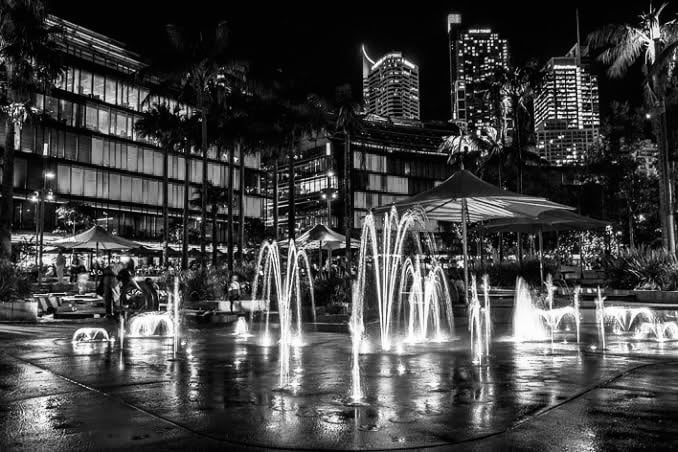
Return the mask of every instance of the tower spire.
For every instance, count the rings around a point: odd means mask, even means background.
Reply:
[[[576,19],[576,31],[577,39],[576,58],[576,62],[577,66],[581,66],[581,44],[580,31],[579,12],[578,8],[575,9]]]

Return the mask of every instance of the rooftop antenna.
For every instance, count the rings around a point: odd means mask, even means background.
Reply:
[[[577,39],[576,58],[576,62],[577,66],[581,66],[581,45],[580,32],[579,11],[577,7],[576,10],[576,29]]]

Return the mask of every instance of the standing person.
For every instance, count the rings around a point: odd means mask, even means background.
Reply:
[[[230,311],[233,312],[234,302],[240,300],[241,290],[241,286],[239,282],[239,278],[237,274],[233,274],[230,281],[228,291],[228,299],[230,302]]]
[[[77,275],[80,269],[80,264],[77,255],[74,255],[71,261],[70,272],[70,279],[71,283],[76,282],[77,282]]]
[[[113,317],[114,305],[119,297],[119,291],[117,291],[117,286],[118,284],[114,272],[110,267],[106,267],[103,271],[103,275],[98,288],[97,293],[104,298],[104,303],[107,317]]]
[[[132,257],[131,259],[131,256],[127,262],[126,268],[132,277],[133,276],[135,275],[135,263]]]
[[[58,284],[62,284],[64,281],[64,272],[66,264],[66,259],[61,250],[60,249],[56,258],[56,270],[57,280]]]

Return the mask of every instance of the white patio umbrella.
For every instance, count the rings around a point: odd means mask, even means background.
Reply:
[[[373,211],[378,213],[390,209],[393,205],[400,211],[411,208],[420,207],[427,215],[428,219],[461,223],[462,227],[463,252],[464,260],[464,276],[465,288],[468,289],[468,261],[467,238],[467,223],[471,223],[502,218],[527,217],[535,217],[544,211],[556,209],[572,210],[574,208],[553,202],[541,197],[534,197],[516,193],[502,189],[482,180],[467,170],[462,169],[454,173],[451,177],[432,189],[386,206],[379,207]]]
[[[65,249],[86,250],[127,250],[142,247],[142,244],[111,234],[102,227],[97,225],[79,234],[51,243],[50,245]]]

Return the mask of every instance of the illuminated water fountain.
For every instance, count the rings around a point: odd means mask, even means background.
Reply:
[[[72,343],[81,343],[104,342],[111,342],[112,340],[109,336],[108,332],[102,328],[93,328],[89,327],[87,328],[81,328],[75,331],[72,338]]]
[[[430,339],[440,343],[448,333],[452,337],[454,333],[453,314],[447,279],[440,263],[434,262],[428,272],[418,255],[413,258],[409,257],[405,260],[400,273],[400,286],[397,301],[395,324],[407,324],[407,335],[404,342],[411,343],[425,342]],[[407,304],[407,310],[402,309],[403,304]],[[431,327],[432,339],[428,336]]]
[[[169,312],[147,312],[136,315],[130,319],[128,328],[129,330],[128,337],[140,338],[155,337],[175,337],[175,327],[174,316]]]
[[[379,320],[381,350],[390,351],[395,338],[402,334],[407,342],[442,341],[446,335],[453,336],[453,315],[449,290],[442,266],[434,259],[425,265],[420,258],[426,250],[434,254],[435,248],[429,234],[420,232],[426,227],[426,215],[420,210],[409,210],[400,217],[394,207],[383,216],[380,232],[374,215],[370,213],[366,216],[363,224],[358,269],[358,291],[365,294],[370,287],[374,288]],[[397,331],[400,325],[404,326],[403,331]],[[408,258],[408,252],[414,256]]]
[[[607,338],[606,326],[611,326],[612,332],[616,335],[625,335],[632,334],[633,339],[641,340],[650,339],[660,342],[678,339],[678,324],[674,321],[663,320],[649,308],[645,307],[634,308],[622,306],[605,306],[605,300],[599,287],[595,301],[596,307],[596,322],[600,344],[604,350],[606,346]]]
[[[359,404],[363,398],[363,393],[361,385],[360,368],[360,354],[364,331],[363,315],[364,293],[357,290],[356,283],[353,288],[351,315],[349,322],[349,329],[351,337],[352,351],[351,391],[349,398],[351,404]]]
[[[605,299],[602,295],[600,287],[598,287],[597,291],[597,295],[595,301],[595,316],[596,322],[599,338],[599,342],[603,350],[607,349],[606,348],[606,343],[605,320],[605,308],[604,303]]]
[[[576,293],[573,305],[558,308],[554,308],[554,296],[555,288],[552,282],[551,275],[548,275],[545,285],[545,297],[542,302],[543,308],[539,307],[538,303],[534,301],[528,285],[524,279],[518,278],[516,285],[516,295],[513,322],[514,330],[514,338],[517,342],[536,341],[542,341],[548,339],[553,343],[556,332],[560,329],[563,319],[568,317],[575,323],[577,339],[579,342],[580,327],[579,297]],[[548,328],[548,332],[544,327]]]
[[[638,329],[640,321],[644,319],[645,322],[653,323],[655,318],[654,314],[651,309],[645,307],[639,308],[634,308],[622,306],[611,306],[607,307],[604,307],[604,314],[606,322],[612,323],[612,329],[613,333],[618,335],[632,332],[635,325]]]
[[[469,327],[471,343],[471,352],[474,364],[482,364],[482,358],[489,355],[489,346],[491,339],[491,320],[489,290],[489,276],[484,274],[483,281],[483,301],[481,304],[477,289],[477,283],[475,273],[471,277],[471,301],[469,307]]]
[[[234,334],[238,339],[245,339],[252,336],[249,332],[248,324],[245,317],[239,317],[236,322]]]
[[[538,309],[539,314],[543,319],[549,329],[550,342],[553,343],[555,333],[558,329],[563,318],[568,316],[574,320],[577,325],[579,322],[579,313],[577,309],[578,305],[578,301],[572,306],[568,306],[557,308],[553,307],[555,288],[552,280],[552,276],[549,274],[546,279],[545,286],[545,291],[546,297],[545,301],[546,307],[543,309]]]
[[[313,293],[313,284],[308,257],[305,251],[297,249],[294,241],[290,239],[286,263],[286,267],[282,267],[283,262],[276,242],[263,242],[257,261],[257,269],[262,268],[262,288],[259,292],[259,273],[256,274],[253,284],[252,300],[257,300],[258,295],[262,295],[266,301],[265,318],[265,329],[262,341],[263,345],[272,345],[270,326],[271,302],[272,293],[276,296],[280,330],[279,343],[280,377],[280,388],[285,388],[289,382],[290,360],[290,346],[303,346],[302,325],[302,306],[301,273],[305,270],[308,280],[313,320],[315,321],[315,303]],[[293,332],[293,323],[296,323],[296,330]]]
[[[656,319],[649,322],[641,323],[635,336],[638,339],[645,339],[652,338],[658,342],[664,342],[668,340],[678,340],[678,324],[673,321],[661,321]]]
[[[513,323],[513,337],[516,342],[542,341],[548,338],[545,330],[539,310],[535,305],[533,301],[529,286],[523,278],[518,277],[516,283],[516,290],[514,306]]]

